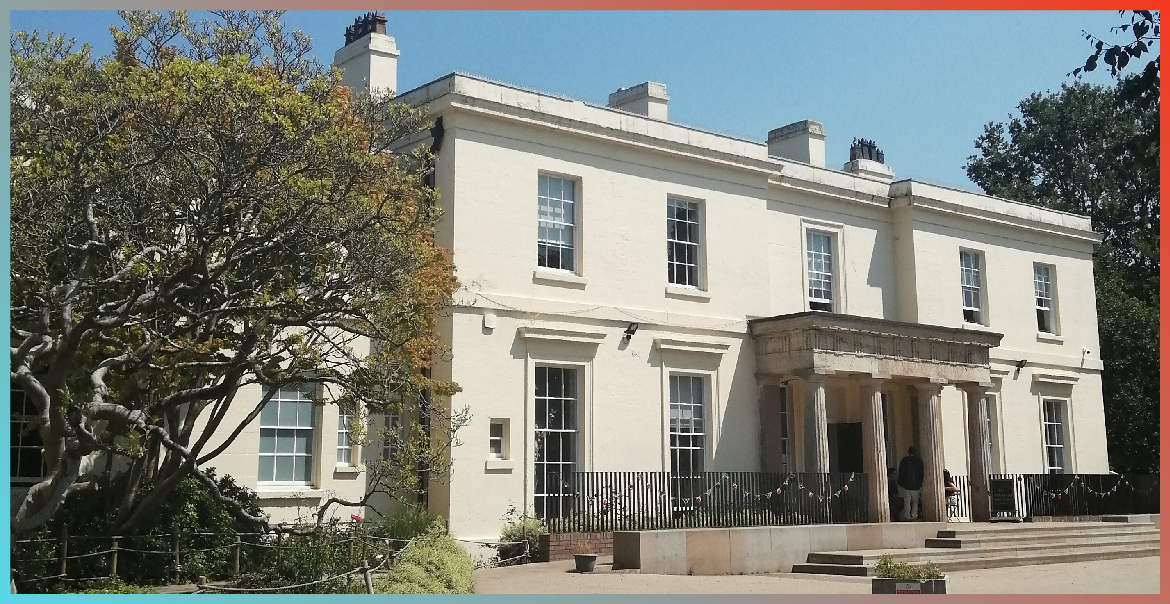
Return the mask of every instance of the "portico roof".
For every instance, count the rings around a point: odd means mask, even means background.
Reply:
[[[964,329],[812,311],[750,320],[748,325],[755,347],[758,374],[781,377],[817,374],[867,374],[873,377],[924,379],[937,383],[971,383],[990,384],[989,350],[999,345],[1003,335],[979,329]]]

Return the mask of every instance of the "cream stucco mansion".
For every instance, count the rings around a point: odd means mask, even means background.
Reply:
[[[665,86],[650,81],[612,93],[604,107],[454,73],[399,95],[401,101],[426,108],[441,125],[408,145],[425,144],[437,150],[436,182],[445,211],[437,239],[452,252],[462,289],[440,328],[454,359],[436,368],[436,377],[456,380],[463,391],[441,404],[470,408],[474,419],[461,432],[449,479],[430,484],[429,505],[459,538],[496,538],[509,506],[542,516],[556,503],[557,485],[545,477],[562,471],[854,471],[868,474],[871,497],[884,498],[886,470],[916,444],[927,466],[923,515],[939,519],[937,492],[944,467],[954,474],[1108,472],[1092,264],[1095,235],[1087,218],[911,180],[895,180],[873,146],[862,145],[844,167],[826,162],[824,126],[804,120],[770,131],[764,144],[671,123]],[[335,406],[323,406],[293,427],[311,434],[298,472],[266,460],[259,436],[264,415],[214,463],[260,494],[274,519],[290,519],[330,493],[357,497],[365,487],[361,459],[382,453],[378,447],[351,448]],[[398,50],[380,21],[335,54],[347,85],[396,89]],[[889,520],[885,506],[871,506],[874,521]]]

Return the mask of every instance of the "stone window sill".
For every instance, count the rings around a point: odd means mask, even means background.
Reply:
[[[1061,344],[1064,342],[1064,338],[1060,335],[1044,332],[1037,332],[1036,339],[1041,342],[1045,342]]]
[[[511,473],[514,468],[515,464],[513,460],[497,459],[490,459],[485,461],[485,471],[490,472],[507,473]]]
[[[263,490],[256,490],[257,499],[270,499],[274,500],[279,499],[291,500],[296,499],[321,499],[324,495],[324,491],[320,489],[316,489],[309,487],[298,489],[291,487],[281,488],[277,487]]]
[[[991,331],[991,328],[987,325],[982,324],[978,323],[972,323],[964,321],[962,328],[965,329],[977,331]]]
[[[355,466],[338,466],[334,468],[334,474],[337,475],[339,474],[344,475],[356,475],[360,473],[361,469]]]
[[[712,299],[710,293],[694,287],[676,285],[672,284],[668,284],[665,289],[665,296],[679,298],[702,302],[708,302]]]
[[[588,279],[567,271],[558,271],[539,268],[533,271],[533,282],[548,285],[583,289],[587,285]]]

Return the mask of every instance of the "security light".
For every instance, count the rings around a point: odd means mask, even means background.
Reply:
[[[632,337],[636,332],[639,326],[639,323],[630,323],[624,332],[624,341],[629,342]]]

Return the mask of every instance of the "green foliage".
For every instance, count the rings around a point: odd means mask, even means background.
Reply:
[[[426,532],[437,519],[423,507],[415,506],[404,506],[402,509],[373,524],[370,530],[371,534],[395,540],[408,540]]]
[[[182,580],[192,580],[198,577],[225,578],[232,572],[234,538],[237,533],[257,532],[258,527],[241,520],[219,502],[194,477],[186,477],[163,500],[156,514],[131,532],[120,535],[118,572],[120,579],[135,584],[155,585],[172,581],[175,575],[172,552],[177,529],[182,553],[179,575]],[[109,537],[113,519],[107,511],[117,504],[114,499],[124,494],[126,477],[124,473],[98,489],[77,493],[66,500],[62,513],[36,531],[21,537],[33,542],[13,544],[11,561],[14,575],[20,591],[50,589],[51,585],[29,579],[54,575],[60,570],[56,559],[61,528],[67,521],[70,537],[69,552],[71,556],[106,550],[112,545]],[[103,576],[109,574],[109,555],[96,555],[68,561],[68,572],[71,577]],[[229,493],[253,514],[260,514],[255,493],[238,485],[228,474],[218,479],[213,468],[208,473],[222,492]],[[270,554],[259,545],[259,537],[246,535],[241,538],[241,569],[259,568]],[[145,485],[144,492],[149,493],[153,485]]]
[[[472,592],[472,581],[473,565],[467,552],[445,532],[442,524],[437,521],[431,525],[426,533],[415,539],[397,559],[386,578],[378,580],[374,590],[378,593],[399,594],[467,594]]]
[[[63,593],[104,594],[150,594],[154,593],[152,588],[145,586],[128,583],[118,580],[106,580],[91,583],[84,585],[79,591],[73,592],[59,592]]]
[[[916,566],[903,562],[895,562],[890,555],[882,555],[875,569],[875,577],[911,581],[920,581],[932,579],[941,579],[943,575],[936,565],[932,562],[922,566]]]
[[[458,390],[453,382],[425,377],[426,369],[447,355],[435,326],[457,285],[448,253],[435,245],[435,227],[442,213],[437,192],[428,184],[435,159],[422,147],[402,149],[400,141],[427,129],[426,115],[380,94],[351,91],[312,60],[307,37],[282,30],[279,12],[215,11],[206,23],[177,12],[123,12],[125,27],[113,28],[114,56],[97,57],[58,36],[16,31],[11,38],[11,305],[13,380],[36,409],[49,472],[61,483],[44,480],[13,506],[12,527],[17,534],[34,530],[59,510],[64,492],[95,477],[103,456],[128,469],[127,494],[108,511],[121,534],[148,520],[182,478],[207,466],[230,444],[217,435],[233,434],[233,405],[253,413],[257,400],[236,394],[243,388],[322,382],[340,396],[334,402],[375,414],[398,414],[408,424],[393,462],[378,468],[372,489],[392,495],[418,483],[418,468],[443,476],[455,430],[467,420],[440,400]],[[370,355],[355,355],[355,343],[364,337],[376,342]]]
[[[1159,464],[1160,163],[1158,134],[1159,106],[1156,81],[1152,95],[1124,95],[1125,90],[1138,84],[1132,76],[1119,81],[1119,90],[1078,83],[1063,86],[1058,93],[1034,94],[1019,104],[1020,116],[1012,116],[1007,124],[990,123],[975,143],[979,153],[968,158],[967,175],[989,194],[1090,217],[1093,229],[1104,237],[1093,256],[1101,360],[1105,363],[1102,381],[1110,465],[1119,472],[1158,472]]]
[[[532,556],[539,549],[539,537],[548,533],[547,528],[541,520],[532,516],[520,514],[513,505],[505,515],[505,523],[502,529],[500,542],[528,542],[528,551]]]

